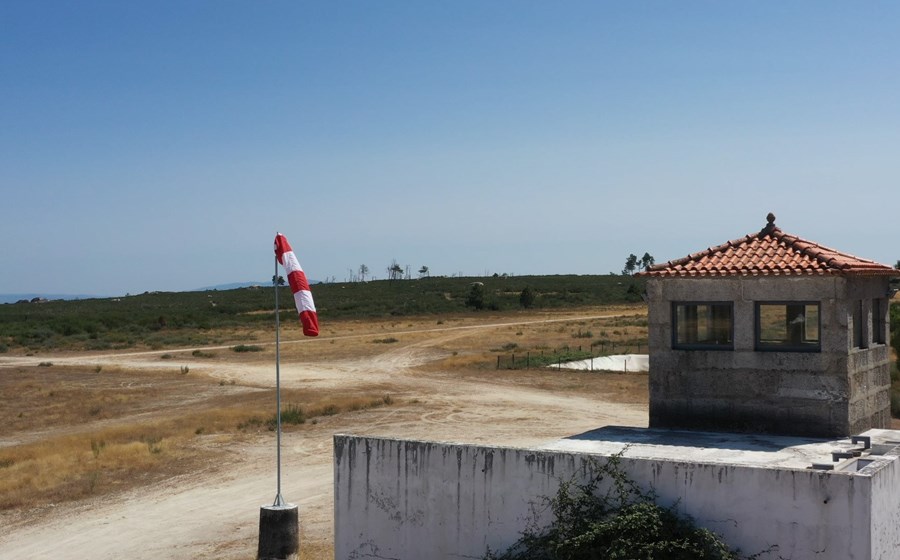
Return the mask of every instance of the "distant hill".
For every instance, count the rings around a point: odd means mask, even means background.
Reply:
[[[251,282],[241,282],[222,284],[194,289],[189,291],[214,291],[212,290],[220,291],[243,288],[255,286],[266,287],[271,287],[271,281]],[[319,281],[310,279],[309,282],[312,285],[321,283]]]
[[[78,300],[99,298],[108,296],[80,294],[52,294],[30,293],[23,293],[21,294],[0,294],[0,304],[9,303],[15,303],[22,300],[30,301],[35,298],[50,300]]]
[[[239,282],[222,284],[211,286],[198,288],[188,291],[209,291],[216,290],[218,291],[235,289],[256,286],[271,286],[271,281],[265,281],[257,282],[251,281],[249,282]]]
[[[38,293],[29,293],[7,294],[0,293],[0,304],[13,303],[23,300],[30,301],[35,298],[47,300],[65,300],[69,301],[76,300],[116,297],[118,296],[91,294],[60,294]],[[240,282],[228,283],[188,290],[190,292],[215,291],[222,291],[257,286],[271,287],[271,281],[249,281],[247,282]],[[321,281],[314,280],[310,280],[310,284],[317,284]]]

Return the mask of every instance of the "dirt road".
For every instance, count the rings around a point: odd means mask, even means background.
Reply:
[[[330,550],[333,527],[332,437],[336,432],[419,439],[529,446],[609,424],[643,426],[647,423],[646,404],[618,404],[591,390],[589,373],[530,373],[526,376],[459,375],[430,365],[448,355],[455,340],[523,323],[503,322],[473,326],[403,330],[403,343],[387,346],[370,356],[309,362],[289,353],[283,359],[281,371],[283,386],[341,391],[364,386],[389,386],[396,405],[332,416],[283,435],[283,496],[300,506],[303,558],[326,558]],[[207,559],[248,559],[256,557],[259,506],[273,502],[275,491],[274,435],[267,433],[227,447],[227,459],[153,487],[143,487],[103,500],[56,507],[27,523],[0,517],[0,558],[145,559],[180,558]],[[191,366],[215,378],[255,386],[274,386],[272,364],[218,361],[205,366]],[[54,357],[57,364],[110,364],[135,369],[161,367],[157,352],[133,352],[126,354]],[[0,367],[33,363],[39,358],[21,357],[0,361]],[[549,386],[540,381],[542,376],[554,380]],[[217,445],[211,436],[209,446]]]

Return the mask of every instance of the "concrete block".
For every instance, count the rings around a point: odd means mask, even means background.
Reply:
[[[297,560],[299,556],[300,545],[299,538],[299,521],[298,506],[294,504],[286,504],[282,506],[264,506],[260,508],[259,535],[257,560]]]

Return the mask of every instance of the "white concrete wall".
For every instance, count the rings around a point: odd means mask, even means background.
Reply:
[[[872,471],[872,509],[871,522],[872,560],[894,560],[900,557],[900,460],[896,459],[900,452],[900,447],[885,451],[885,456],[895,460],[879,464],[877,470]],[[891,433],[888,431],[872,430],[866,434]]]
[[[428,558],[482,558],[488,546],[501,551],[516,541],[528,522],[548,523],[542,499],[555,493],[559,481],[583,474],[591,458],[602,460],[601,456],[533,449],[519,449],[397,440],[339,435],[334,439],[335,513],[335,559],[387,558],[417,560]],[[730,545],[752,555],[777,544],[779,549],[760,558],[813,558],[820,560],[853,560],[897,557],[893,549],[900,533],[900,511],[896,495],[900,477],[895,460],[876,486],[877,519],[873,517],[872,475],[724,464],[687,463],[663,459],[622,459],[623,467],[632,479],[654,487],[664,505],[678,502],[681,511],[695,518],[698,524],[720,533]],[[873,556],[873,540],[880,555]]]

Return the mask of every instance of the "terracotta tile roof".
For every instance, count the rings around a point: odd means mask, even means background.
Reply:
[[[767,218],[769,223],[761,231],[685,257],[652,267],[636,275],[657,277],[771,275],[825,275],[900,276],[900,272],[892,267],[835,250],[781,231],[774,223],[775,217],[771,212]]]

